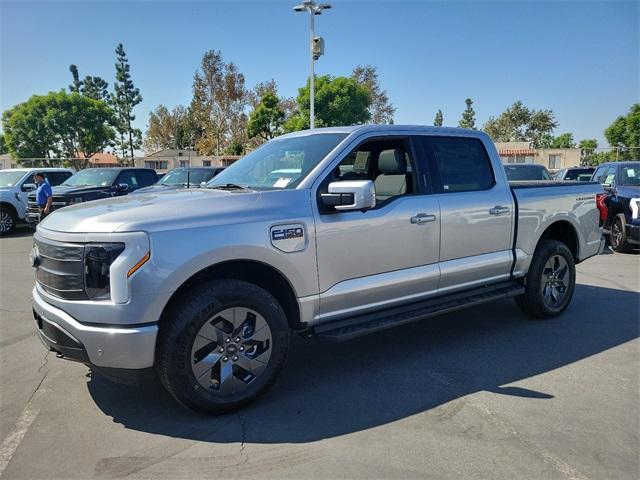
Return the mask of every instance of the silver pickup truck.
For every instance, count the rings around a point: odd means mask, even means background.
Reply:
[[[153,370],[176,400],[194,410],[214,413],[236,408],[255,398],[270,386],[285,363],[291,331],[326,341],[340,341],[490,300],[512,297],[528,316],[544,319],[560,315],[571,302],[576,279],[575,264],[599,253],[602,234],[595,198],[603,189],[596,183],[527,182],[509,185],[494,145],[484,132],[415,126],[356,126],[297,132],[270,141],[233,164],[209,183],[207,188],[128,196],[79,204],[56,211],[37,227],[31,259],[37,273],[32,302],[37,331],[44,344],[61,357],[83,362],[107,376],[127,380]]]

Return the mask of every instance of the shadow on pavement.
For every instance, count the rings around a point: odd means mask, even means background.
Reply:
[[[511,301],[497,302],[382,332],[341,344],[322,344],[295,338],[288,361],[278,381],[268,393],[240,412],[218,417],[207,417],[194,414],[177,405],[159,384],[138,388],[113,384],[96,375],[88,383],[89,392],[101,410],[126,428],[173,437],[215,442],[286,443],[308,442],[364,430],[414,415],[473,392],[486,391],[543,401],[554,396],[552,392],[537,392],[514,386],[504,386],[581,360],[636,338],[639,334],[638,293],[620,290],[578,285],[571,307],[558,319],[547,321],[526,320]],[[224,428],[233,421],[237,428]],[[612,316],[612,305],[618,313]]]

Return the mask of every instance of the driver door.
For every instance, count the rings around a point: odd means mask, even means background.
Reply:
[[[322,182],[318,190],[315,213],[316,241],[320,295],[319,322],[355,315],[427,297],[437,292],[439,277],[439,264],[440,213],[438,202],[425,183],[427,173],[417,170],[409,139],[401,137],[385,137],[366,141],[350,152]],[[323,207],[320,195],[332,181],[357,180],[373,180],[376,187],[376,207],[365,211],[333,211]]]

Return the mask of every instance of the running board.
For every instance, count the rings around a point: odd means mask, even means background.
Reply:
[[[335,321],[312,328],[311,335],[319,340],[330,342],[343,342],[370,333],[383,330],[441,314],[499,299],[511,297],[524,293],[524,288],[521,284],[514,281],[509,281],[451,294],[437,298],[387,309],[342,320]]]

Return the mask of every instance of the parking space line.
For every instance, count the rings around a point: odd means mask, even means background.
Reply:
[[[0,478],[28,431],[40,411],[40,406],[38,401],[48,390],[42,386],[47,375],[45,374],[38,386],[28,401],[25,407],[16,422],[13,429],[3,441],[0,447]]]

